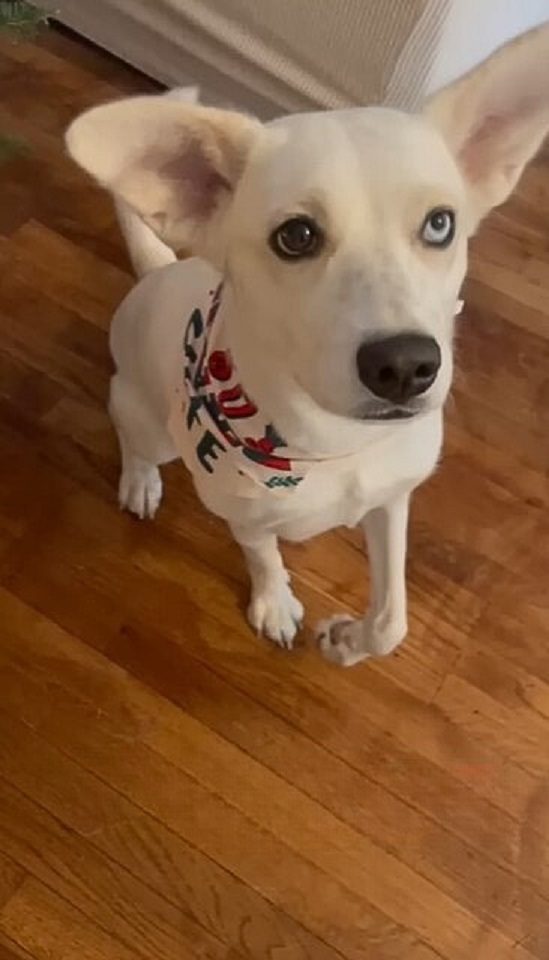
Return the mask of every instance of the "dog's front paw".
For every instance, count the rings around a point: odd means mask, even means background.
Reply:
[[[119,490],[119,504],[121,509],[126,509],[141,519],[153,519],[161,502],[162,494],[162,482],[159,470],[153,466],[139,466],[124,469],[120,479]]]
[[[297,600],[288,584],[282,580],[261,591],[254,592],[248,609],[248,619],[251,625],[258,635],[263,635],[287,649],[292,649],[294,638],[303,619],[304,612],[302,604]]]
[[[361,621],[354,620],[350,617],[341,615],[322,621],[318,624],[316,635],[321,652],[325,658],[340,666],[352,666],[371,655],[362,648],[363,633]]]
[[[402,641],[406,635],[407,629],[405,624],[399,624],[392,621],[386,622],[383,617],[375,617],[367,616],[363,621],[340,615],[321,622],[318,626],[316,634],[320,649],[324,657],[332,662],[345,667],[352,666],[372,656],[385,656],[392,652]]]

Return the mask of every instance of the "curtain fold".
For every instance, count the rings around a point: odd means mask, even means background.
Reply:
[[[194,81],[201,84],[207,99],[250,109],[266,118],[282,112],[385,102],[388,98],[394,106],[415,107],[435,56],[438,37],[450,0],[56,0],[50,2],[60,20],[170,86]]]

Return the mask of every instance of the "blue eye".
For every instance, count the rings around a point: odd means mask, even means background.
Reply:
[[[433,247],[445,248],[449,246],[455,235],[455,214],[453,210],[442,208],[438,208],[429,212],[423,223],[421,230],[421,238],[425,245]]]

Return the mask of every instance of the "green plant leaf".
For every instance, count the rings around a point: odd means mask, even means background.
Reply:
[[[16,35],[20,35],[27,39],[34,36],[40,24],[47,22],[47,15],[37,7],[22,0],[0,0],[0,30],[5,30]]]
[[[31,39],[35,36],[40,25],[47,22],[47,15],[36,6],[22,0],[0,0],[0,31],[4,31],[16,38]],[[0,133],[0,166],[15,156],[27,150],[25,143],[18,138]]]
[[[27,152],[28,148],[25,142],[15,137],[8,136],[0,133],[0,166],[7,162],[16,156]]]

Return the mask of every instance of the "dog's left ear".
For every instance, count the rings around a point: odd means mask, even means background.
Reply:
[[[249,154],[262,129],[260,122],[239,113],[191,105],[161,96],[149,96],[128,99],[93,108],[75,119],[66,135],[66,144],[73,159],[104,186],[121,198],[173,249],[185,247],[215,261],[222,246],[223,219],[247,162]]]
[[[514,188],[526,164],[538,150],[549,130],[549,23],[521,36],[502,47],[476,68],[432,97],[426,104],[425,114],[437,127],[455,156],[469,189],[472,230],[491,208],[503,202]]]

